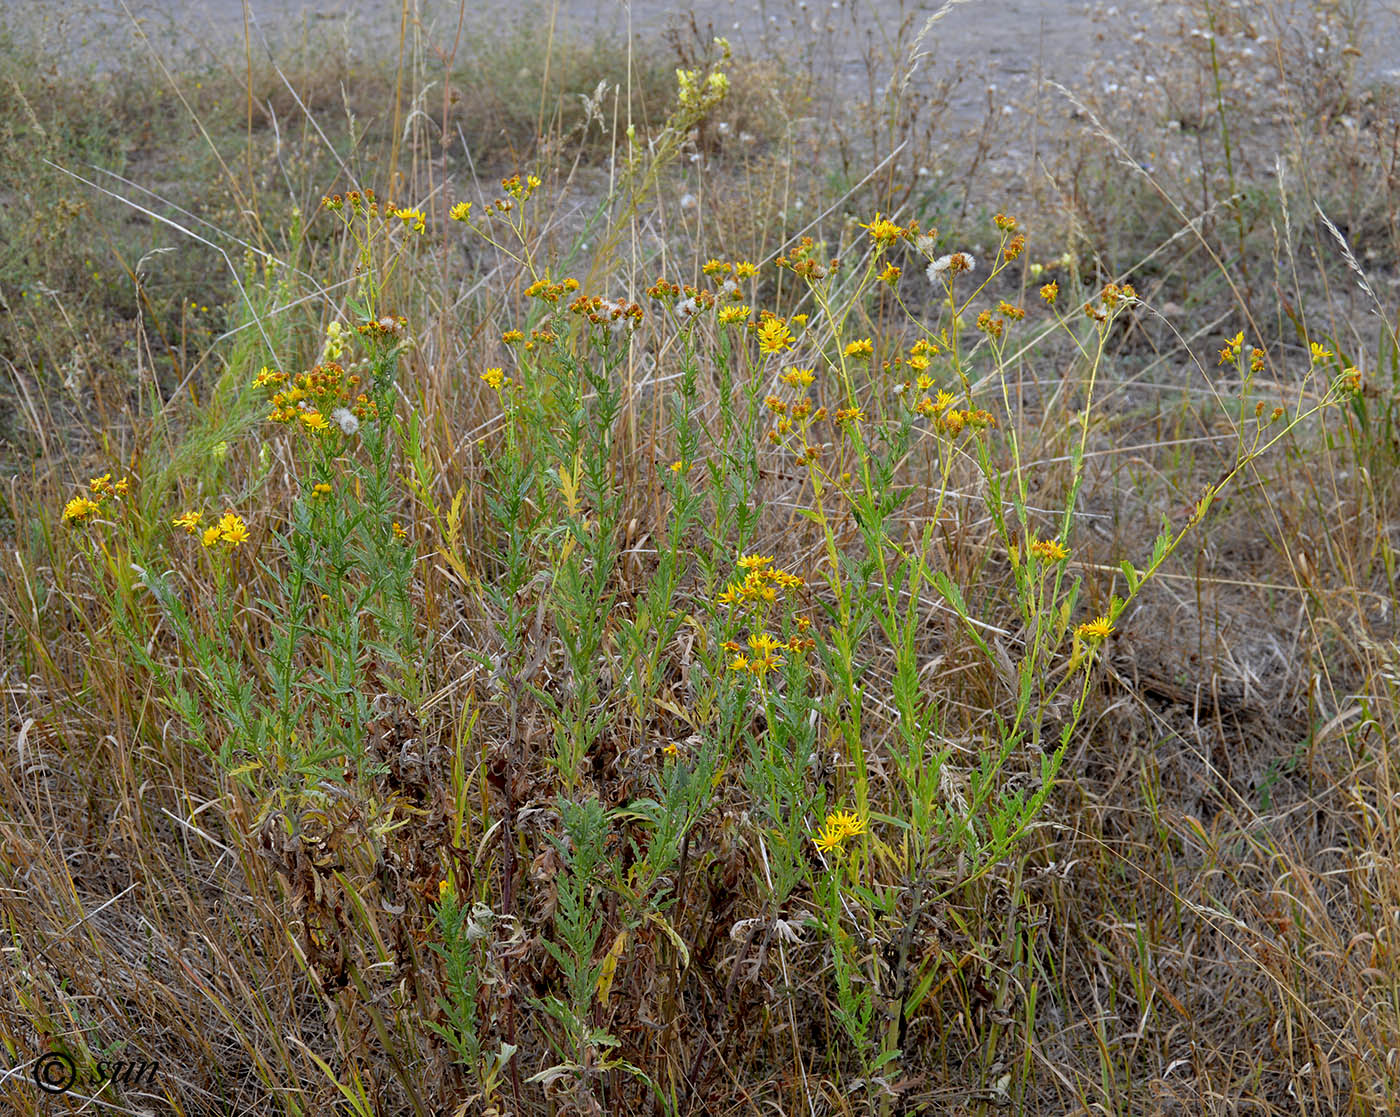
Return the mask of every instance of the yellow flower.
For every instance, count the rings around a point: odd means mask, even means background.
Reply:
[[[202,512],[191,510],[172,520],[172,525],[182,529],[190,534],[195,534],[202,518]]]
[[[870,223],[859,223],[861,228],[866,228],[874,240],[883,247],[894,243],[906,235],[906,229],[882,217],[878,211]]]
[[[425,231],[425,213],[416,207],[395,209],[392,211],[393,215],[403,221],[415,231],[421,234]]]
[[[90,491],[96,494],[107,495],[112,491],[111,472],[89,480],[89,487]]]
[[[231,511],[226,511],[221,518],[217,526],[220,539],[235,547],[247,541],[249,535],[246,523],[236,514]]]
[[[866,338],[850,342],[844,349],[844,355],[849,358],[858,359],[867,359],[873,355],[873,344],[872,339]]]
[[[506,381],[502,367],[488,368],[481,376],[480,379],[493,389],[499,391],[503,386]]]
[[[304,426],[313,431],[324,431],[329,429],[329,423],[321,413],[314,409],[298,411],[298,417]]]
[[[774,557],[752,554],[741,557],[736,564],[741,569],[747,571],[757,570],[772,564]]]
[[[682,460],[676,460],[671,463],[669,468],[672,472],[677,474],[685,472],[689,466]]]
[[[760,324],[757,331],[760,351],[767,354],[779,354],[793,345],[793,338],[785,322],[777,318],[769,318]],[[723,309],[720,314],[724,314]]]
[[[508,344],[517,343],[524,340],[524,334],[519,330],[514,329],[504,333],[501,338],[502,342]]]
[[[439,883],[439,902],[445,901],[452,891],[452,886],[449,880],[443,878]]]
[[[1040,287],[1040,296],[1047,304],[1054,305],[1058,297],[1059,289],[1057,281],[1052,281]]]
[[[793,388],[804,389],[813,382],[815,373],[813,369],[792,368],[781,375],[780,380]]]
[[[826,825],[839,831],[843,837],[855,837],[865,832],[865,823],[854,812],[842,811],[829,813],[826,820]]]
[[[205,529],[202,535],[202,542],[205,547],[210,547],[219,540],[221,533],[219,526],[216,524]]]
[[[1037,540],[1030,542],[1029,551],[1042,561],[1048,563],[1054,563],[1065,559],[1068,555],[1067,549],[1057,540]]]
[[[273,369],[268,366],[262,366],[259,372],[255,377],[253,383],[254,387],[267,387],[279,383],[285,379],[285,373]]]
[[[831,853],[840,848],[843,842],[849,838],[857,836],[865,832],[865,822],[853,812],[843,811],[833,811],[827,815],[823,826],[814,839],[817,848],[824,853]]]
[[[840,847],[843,837],[840,832],[828,826],[821,829],[813,840],[818,850],[824,853],[831,853]]]
[[[1316,342],[1310,342],[1310,348],[1312,364],[1318,364],[1333,356],[1332,351],[1325,348],[1320,344]]]
[[[322,482],[316,484],[313,489],[313,494],[320,496],[328,495],[332,492],[332,488],[329,483]]]
[[[751,307],[741,304],[721,308],[718,313],[718,319],[721,324],[737,324],[747,319],[751,313]]]
[[[743,655],[737,655],[732,659],[728,665],[730,670],[735,671],[744,671],[749,669],[750,665],[748,658]]]
[[[99,504],[83,496],[78,496],[71,499],[66,505],[62,514],[62,521],[68,525],[79,524],[87,520],[99,510]]]
[[[757,275],[759,270],[757,265],[751,262],[745,261],[737,261],[734,265],[733,275],[737,278],[749,278]]]
[[[1096,641],[1104,640],[1116,630],[1105,616],[1100,616],[1091,621],[1080,624],[1076,630],[1076,635],[1081,638]]]
[[[401,542],[406,542],[408,538],[408,531],[397,521],[392,522],[392,529],[395,539]]]
[[[662,749],[663,754],[670,758],[674,758],[678,756],[680,752],[679,747],[675,741],[669,741]]]
[[[878,280],[892,286],[896,283],[902,273],[902,269],[892,263],[887,263],[885,267],[877,277]]]
[[[453,206],[449,212],[450,219],[460,222],[467,222],[470,220],[471,202],[460,202]]]
[[[1226,364],[1234,362],[1239,355],[1243,345],[1243,330],[1227,341],[1226,345],[1219,352],[1219,364]]]

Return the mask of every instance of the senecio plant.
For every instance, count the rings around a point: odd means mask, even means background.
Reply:
[[[343,872],[336,878],[372,947],[346,980],[385,1046],[432,1034],[452,1054],[468,1095],[484,1107],[535,1088],[591,1112],[619,1075],[678,1110],[677,1083],[656,1077],[610,1026],[617,975],[644,953],[655,982],[679,981],[691,957],[679,926],[683,882],[703,825],[750,851],[753,934],[786,973],[800,965],[829,981],[835,1027],[827,1067],[874,1111],[890,1111],[913,1017],[936,999],[937,963],[914,942],[919,919],[969,892],[1016,852],[1045,810],[1070,743],[1083,731],[1095,663],[1124,613],[1239,471],[1355,384],[1349,368],[1311,401],[1257,411],[1226,471],[1140,555],[1123,556],[1117,594],[1088,616],[1074,539],[1100,372],[1114,321],[1140,304],[1127,283],[1083,292],[1066,260],[1031,310],[987,293],[1028,248],[1014,218],[998,214],[990,257],[945,249],[937,230],[875,214],[840,252],[805,237],[768,263],[714,259],[632,295],[553,274],[537,246],[538,175],[507,177],[497,198],[450,206],[445,236],[476,236],[520,270],[523,318],[501,331],[498,361],[477,374],[494,413],[477,468],[450,501],[440,499],[417,419],[397,405],[414,324],[385,302],[411,279],[417,243],[436,234],[422,209],[383,203],[367,190],[324,199],[354,265],[352,296],[319,334],[314,358],[295,367],[269,359],[248,376],[242,402],[275,450],[289,504],[260,521],[246,511],[275,477],[268,451],[241,491],[160,512],[159,532],[138,514],[140,480],[97,477],[61,513],[95,567],[114,622],[192,743],[205,747],[258,806],[254,827],[289,829],[384,771],[366,743],[381,694],[422,713],[441,680],[424,677],[434,635],[418,611],[415,559],[425,551],[486,619],[478,650],[478,695],[500,711],[512,756],[527,756],[519,725],[547,726],[528,797],[551,824],[529,872],[550,889],[536,926],[552,977],[532,986],[511,975],[528,950],[517,888],[522,807],[512,772],[487,779],[491,746],[464,709],[450,740],[428,918],[399,937],[428,944],[414,964],[437,970],[432,995],[370,995],[366,974],[391,956]],[[1059,488],[1049,491],[1024,453],[1013,345],[1031,317],[1040,336],[1059,330],[1078,356],[1078,396]],[[986,715],[964,720],[927,679],[931,627],[982,691]],[[612,736],[651,742],[628,755],[643,791],[612,807],[598,798],[593,760]],[[724,75],[683,72],[670,145],[725,96]],[[1004,576],[959,561],[959,533],[976,520],[989,525]],[[418,802],[366,814],[383,851],[430,812]],[[658,515],[641,575],[624,537],[640,486]],[[658,415],[650,475],[623,460],[638,444],[627,431],[643,407]],[[649,329],[668,365],[643,386],[634,378],[634,334]],[[327,944],[306,919],[292,935],[308,971]],[[1237,335],[1220,353],[1247,378],[1263,358]],[[175,548],[190,550],[203,584],[159,573]],[[773,536],[769,477],[784,477],[786,533]],[[406,1052],[393,1056],[404,1092],[425,1112]],[[628,208],[656,171],[634,152]],[[373,1108],[357,1075],[335,1080],[363,1113]],[[998,1039],[992,1024],[983,1048],[990,1068]],[[157,632],[179,655],[157,654]]]

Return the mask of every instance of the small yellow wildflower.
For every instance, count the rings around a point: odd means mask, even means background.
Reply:
[[[885,267],[876,279],[891,286],[894,286],[902,273],[901,268],[891,263],[887,263]]]
[[[1226,344],[1219,352],[1219,364],[1225,364],[1233,363],[1238,357],[1243,346],[1243,331],[1239,331],[1233,338],[1227,340]]]
[[[873,342],[871,338],[865,338],[848,343],[844,350],[844,354],[847,358],[858,359],[869,359],[873,353]]]
[[[330,495],[332,491],[331,485],[324,482],[316,484],[313,488],[313,493],[318,496],[323,496]]]
[[[757,570],[770,565],[774,561],[773,556],[765,556],[757,554],[742,556],[737,562],[739,569],[747,571]]]
[[[112,492],[111,472],[95,477],[89,480],[89,490],[95,494],[108,495]]]
[[[745,261],[736,261],[733,266],[733,273],[736,278],[749,278],[757,275],[759,270],[757,265],[751,262]]]
[[[1114,632],[1114,628],[1106,616],[1099,616],[1091,621],[1080,624],[1076,630],[1076,635],[1081,638],[1096,641],[1104,640]]]
[[[406,542],[408,539],[408,531],[397,521],[392,522],[392,531],[396,540],[400,542]]]
[[[202,544],[206,547],[211,547],[220,539],[221,533],[218,525],[214,524],[205,529],[202,535]]]
[[[202,518],[202,512],[191,510],[172,520],[172,525],[181,529],[190,534],[195,534],[198,530],[199,525]]]
[[[825,821],[814,842],[819,850],[824,853],[830,853],[840,848],[843,842],[849,838],[858,836],[865,832],[865,822],[853,812],[843,811],[835,811],[827,814]]]
[[[318,411],[314,409],[306,409],[298,412],[298,418],[307,429],[317,432],[328,430],[329,424],[325,417]]]
[[[843,837],[839,831],[829,826],[824,826],[813,839],[815,846],[822,853],[832,853],[840,847]]]
[[[393,215],[401,220],[416,232],[422,234],[426,229],[426,216],[422,210],[415,207],[413,208],[402,208],[393,210]]]
[[[779,354],[792,346],[794,340],[785,322],[777,318],[769,318],[760,324],[757,331],[760,351],[766,354]],[[724,310],[719,313],[723,318]]]
[[[1029,547],[1030,552],[1043,562],[1048,563],[1058,562],[1068,557],[1068,551],[1059,540],[1033,540]]]
[[[517,329],[512,329],[504,333],[501,338],[502,342],[506,344],[512,344],[520,342],[524,340],[524,336],[523,332]]]
[[[1046,303],[1053,306],[1056,302],[1059,293],[1059,289],[1057,281],[1052,281],[1040,287],[1040,296]]]
[[[751,308],[746,305],[740,304],[721,308],[718,312],[718,321],[722,324],[734,324],[741,323],[751,315]]]
[[[675,758],[679,756],[680,752],[678,744],[674,741],[669,741],[662,749],[663,754],[670,758]]]
[[[66,505],[62,514],[62,521],[68,525],[81,524],[95,514],[99,509],[99,505],[85,496],[78,496],[71,499]]]
[[[233,547],[237,547],[249,538],[248,528],[244,520],[232,511],[226,511],[220,519],[217,526],[219,537]]]
[[[471,202],[459,202],[452,207],[449,212],[450,219],[459,222],[467,222],[470,220]]]
[[[1333,356],[1333,352],[1325,348],[1318,342],[1310,342],[1311,363],[1315,365],[1319,364]]]
[[[506,378],[503,369],[498,367],[488,368],[479,378],[494,390],[500,391],[506,382]]]
[[[878,211],[870,223],[858,223],[860,227],[867,229],[877,244],[883,247],[891,245],[906,235],[906,229],[883,217]]]

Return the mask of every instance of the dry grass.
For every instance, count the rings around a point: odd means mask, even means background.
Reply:
[[[721,57],[697,22],[648,47],[514,32],[440,54],[411,32],[388,65],[314,43],[205,68],[116,57],[105,74],[47,73],[11,38],[0,80],[4,394],[3,638],[8,729],[0,779],[1,1036],[11,1065],[0,1092],[12,1112],[367,1113],[1225,1113],[1386,1113],[1400,1108],[1400,648],[1395,631],[1397,495],[1394,90],[1366,81],[1365,7],[1318,3],[1315,42],[1289,36],[1289,11],[1266,3],[1203,5],[1168,38],[1154,26],[1155,88],[1085,88],[950,124],[954,82],[883,86],[916,51],[917,19],[868,57],[867,100],[843,104],[821,80],[838,24],[795,57]],[[742,328],[688,323],[644,292],[659,276],[723,293],[709,257],[761,264],[743,299],[793,323],[815,404],[864,407],[864,426],[820,426],[824,455],[810,468],[765,439],[804,399]],[[408,321],[402,337],[348,339],[344,357],[383,416],[348,437],[268,424],[262,366],[298,373],[325,359],[328,323],[355,325],[392,311]],[[749,631],[719,599],[741,554],[768,555],[806,581],[763,614],[765,630],[815,643],[766,677],[725,668]],[[545,274],[645,308],[625,339],[523,293]],[[83,1069],[124,1057],[156,1062],[151,1080],[47,1095],[31,1079],[37,1058],[57,1050]],[[996,427],[959,433],[914,415],[913,341],[935,340],[930,376]],[[427,228],[345,225],[319,199],[358,186],[424,210]],[[981,290],[957,327],[926,257],[975,247]],[[188,509],[243,516],[249,540],[205,547],[170,523]],[[105,472],[132,484],[82,525],[60,522],[66,503]],[[806,234],[843,264],[815,282],[773,264]],[[677,105],[674,66],[730,75],[729,95]],[[878,210],[941,235],[878,247],[864,227]],[[1016,193],[980,198],[947,170],[985,162]],[[995,345],[973,322],[1003,299],[1028,311]],[[817,850],[824,817],[857,813],[865,833]],[[1079,311],[1112,282],[1137,288],[1099,324]],[[514,172],[543,179],[533,197],[486,215]],[[991,211],[1016,212],[1030,243],[1012,260]],[[1029,541],[1061,539],[1064,564],[1026,565]],[[1117,630],[1101,647],[1073,631],[1099,614]],[[870,336],[878,348],[868,366],[843,356],[846,342]],[[995,161],[1014,147],[1028,160],[1013,180]],[[1217,351],[1242,330],[1244,357],[1222,364]],[[502,333],[551,328],[528,350]],[[905,271],[893,289],[873,278],[891,260]]]

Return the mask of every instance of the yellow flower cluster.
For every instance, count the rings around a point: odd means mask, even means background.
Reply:
[[[109,499],[118,500],[130,492],[130,480],[124,477],[113,482],[111,472],[89,479],[87,494],[75,496],[66,503],[62,513],[62,522],[67,526],[81,525],[97,515]]]
[[[867,229],[872,239],[881,247],[887,247],[911,235],[911,230],[884,217],[877,211],[871,222],[867,223],[859,223],[859,227]],[[913,226],[913,232],[917,234],[917,226]]]
[[[1052,564],[1060,561],[1068,557],[1068,551],[1059,540],[1033,540],[1028,547],[1030,553],[1034,555],[1043,563]]]
[[[269,398],[268,421],[284,424],[298,423],[307,431],[318,433],[330,431],[332,418],[347,435],[357,430],[359,421],[375,418],[378,406],[360,390],[360,377],[348,374],[338,362],[332,360],[318,364],[308,371],[288,379],[284,373],[263,367],[253,381],[255,386],[276,389]]]
[[[760,352],[769,355],[780,354],[794,345],[794,339],[786,322],[782,319],[775,317],[768,317],[759,324],[757,331]]]
[[[204,547],[211,547],[220,542],[226,543],[231,550],[247,541],[249,534],[245,521],[231,510],[224,513],[217,522],[199,532],[203,512],[191,510],[172,520],[172,525],[183,530],[192,535],[199,534]]]
[[[732,277],[737,279],[755,277],[759,271],[758,265],[747,261],[723,261],[716,258],[710,258],[702,267],[703,274],[710,278]]]
[[[729,79],[723,71],[717,69],[709,73],[702,83],[696,70],[676,69],[678,103],[681,108],[697,115],[703,115],[719,105],[729,92]],[[721,50],[720,65],[726,64],[730,56],[730,48],[727,40],[718,37],[715,41]]]
[[[861,835],[866,831],[865,822],[853,812],[845,811],[835,811],[828,814],[822,827],[813,840],[818,850],[824,853],[831,853],[841,848],[847,839]]]
[[[803,579],[773,566],[772,556],[749,555],[740,559],[737,565],[744,574],[743,580],[729,583],[716,599],[720,604],[731,607],[749,605],[771,605],[776,603],[780,595],[802,588],[805,584]]]
[[[576,279],[568,278],[556,283],[545,279],[538,279],[526,289],[524,293],[526,297],[537,298],[549,303],[556,303],[566,294],[571,294],[579,289],[580,284]]]

